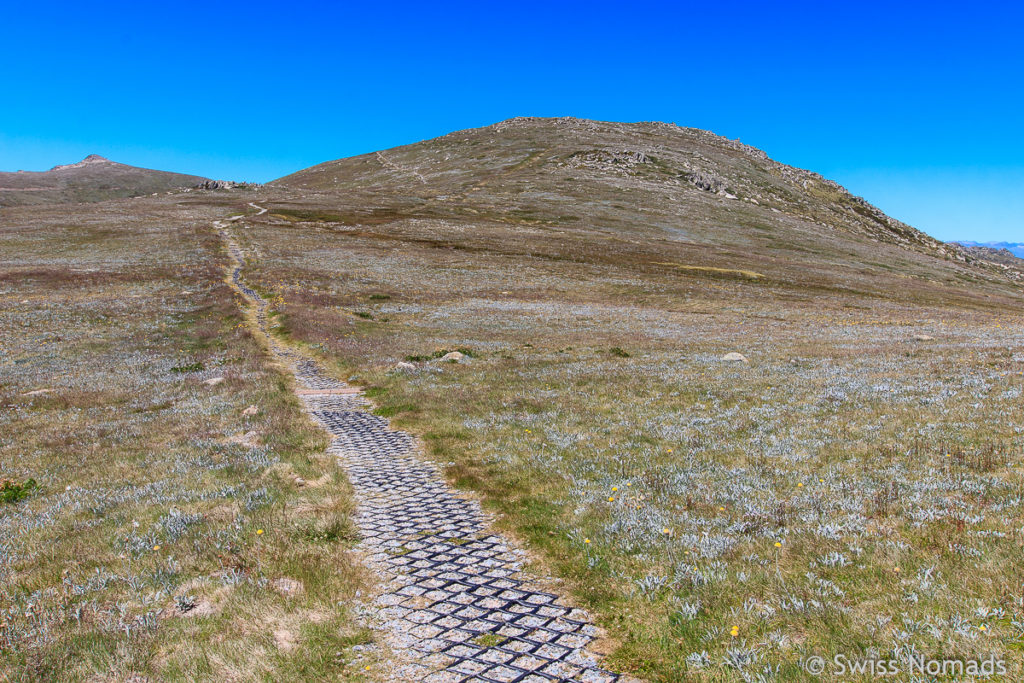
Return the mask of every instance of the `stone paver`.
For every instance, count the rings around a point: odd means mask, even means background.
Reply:
[[[535,589],[521,572],[520,553],[503,538],[490,532],[478,503],[457,495],[444,481],[436,465],[418,458],[411,435],[390,428],[387,420],[367,412],[367,402],[350,386],[329,376],[313,361],[267,336],[276,355],[293,372],[300,388],[297,392],[309,412],[334,437],[328,451],[337,456],[352,483],[357,499],[357,522],[370,563],[383,575],[385,591],[376,598],[377,618],[383,622],[391,646],[418,663],[413,679],[459,683],[478,681],[518,683],[529,681],[619,681],[619,677],[600,668],[595,657],[585,650],[595,631],[581,611],[564,605],[556,595]],[[233,283],[255,308],[260,327],[266,332],[266,302],[241,279],[242,254],[223,223],[218,223],[234,260]]]

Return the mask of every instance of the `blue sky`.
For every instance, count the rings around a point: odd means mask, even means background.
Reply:
[[[660,120],[704,128],[764,149],[775,159],[832,177],[893,215],[940,238],[1024,241],[1024,52],[1019,35],[1024,13],[1020,6],[971,3],[711,3],[315,3],[298,0],[288,3],[7,3],[0,27],[0,170],[41,170],[97,153],[125,163],[231,179],[265,181],[326,160],[399,145],[519,115],[570,116],[623,121]]]

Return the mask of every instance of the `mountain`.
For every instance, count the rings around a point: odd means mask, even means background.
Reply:
[[[45,172],[0,172],[0,207],[9,206],[100,201],[104,200],[152,194],[193,186],[208,179],[197,176],[140,168],[114,162],[94,154],[76,163],[57,166]]]
[[[981,247],[996,250],[1006,250],[1018,258],[1024,259],[1024,243],[994,242],[987,242],[981,243],[974,241],[956,241],[953,243],[966,247]]]
[[[459,248],[515,250],[555,258],[620,261],[626,255],[644,269],[673,268],[706,275],[751,272],[778,283],[888,297],[906,296],[908,279],[934,300],[960,296],[980,277],[1004,284],[1018,275],[971,258],[961,246],[941,242],[893,218],[819,174],[778,163],[761,150],[702,130],[655,122],[615,123],[565,118],[518,118],[380,152],[327,162],[276,180],[266,188],[281,192],[278,215],[365,226],[444,244],[459,230]]]

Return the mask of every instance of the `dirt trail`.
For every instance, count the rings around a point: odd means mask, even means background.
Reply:
[[[390,650],[398,659],[392,680],[460,683],[467,682],[618,681],[620,676],[601,670],[595,657],[586,650],[597,631],[584,613],[565,604],[558,596],[538,589],[522,570],[523,553],[488,528],[488,521],[477,502],[462,496],[446,484],[437,465],[421,457],[410,434],[390,429],[388,421],[367,411],[369,404],[355,388],[329,376],[315,360],[281,343],[268,333],[267,318],[268,302],[245,283],[242,276],[243,252],[229,233],[235,223],[219,221],[214,224],[227,243],[232,260],[230,282],[254,309],[259,330],[280,362],[296,376],[297,393],[310,414],[333,436],[328,451],[336,455],[351,481],[358,504],[356,520],[367,557],[381,580],[370,618],[379,627]],[[267,209],[250,203],[262,215]]]

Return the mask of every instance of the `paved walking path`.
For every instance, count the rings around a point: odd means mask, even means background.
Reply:
[[[368,402],[352,387],[327,375],[315,361],[276,341],[267,331],[267,302],[241,278],[242,252],[231,236],[227,222],[214,223],[226,240],[233,260],[231,282],[255,309],[258,324],[279,360],[295,374],[299,396],[308,410],[334,438],[328,450],[337,456],[352,483],[357,501],[357,523],[369,561],[382,577],[383,593],[375,598],[375,619],[380,621],[391,650],[407,661],[399,667],[397,680],[452,683],[569,681],[616,682],[620,678],[601,669],[586,648],[596,631],[582,612],[565,605],[556,595],[535,589],[521,571],[521,554],[500,536],[488,530],[485,516],[476,502],[460,496],[446,484],[437,466],[417,456],[411,435],[390,429],[387,420],[367,412]]]

